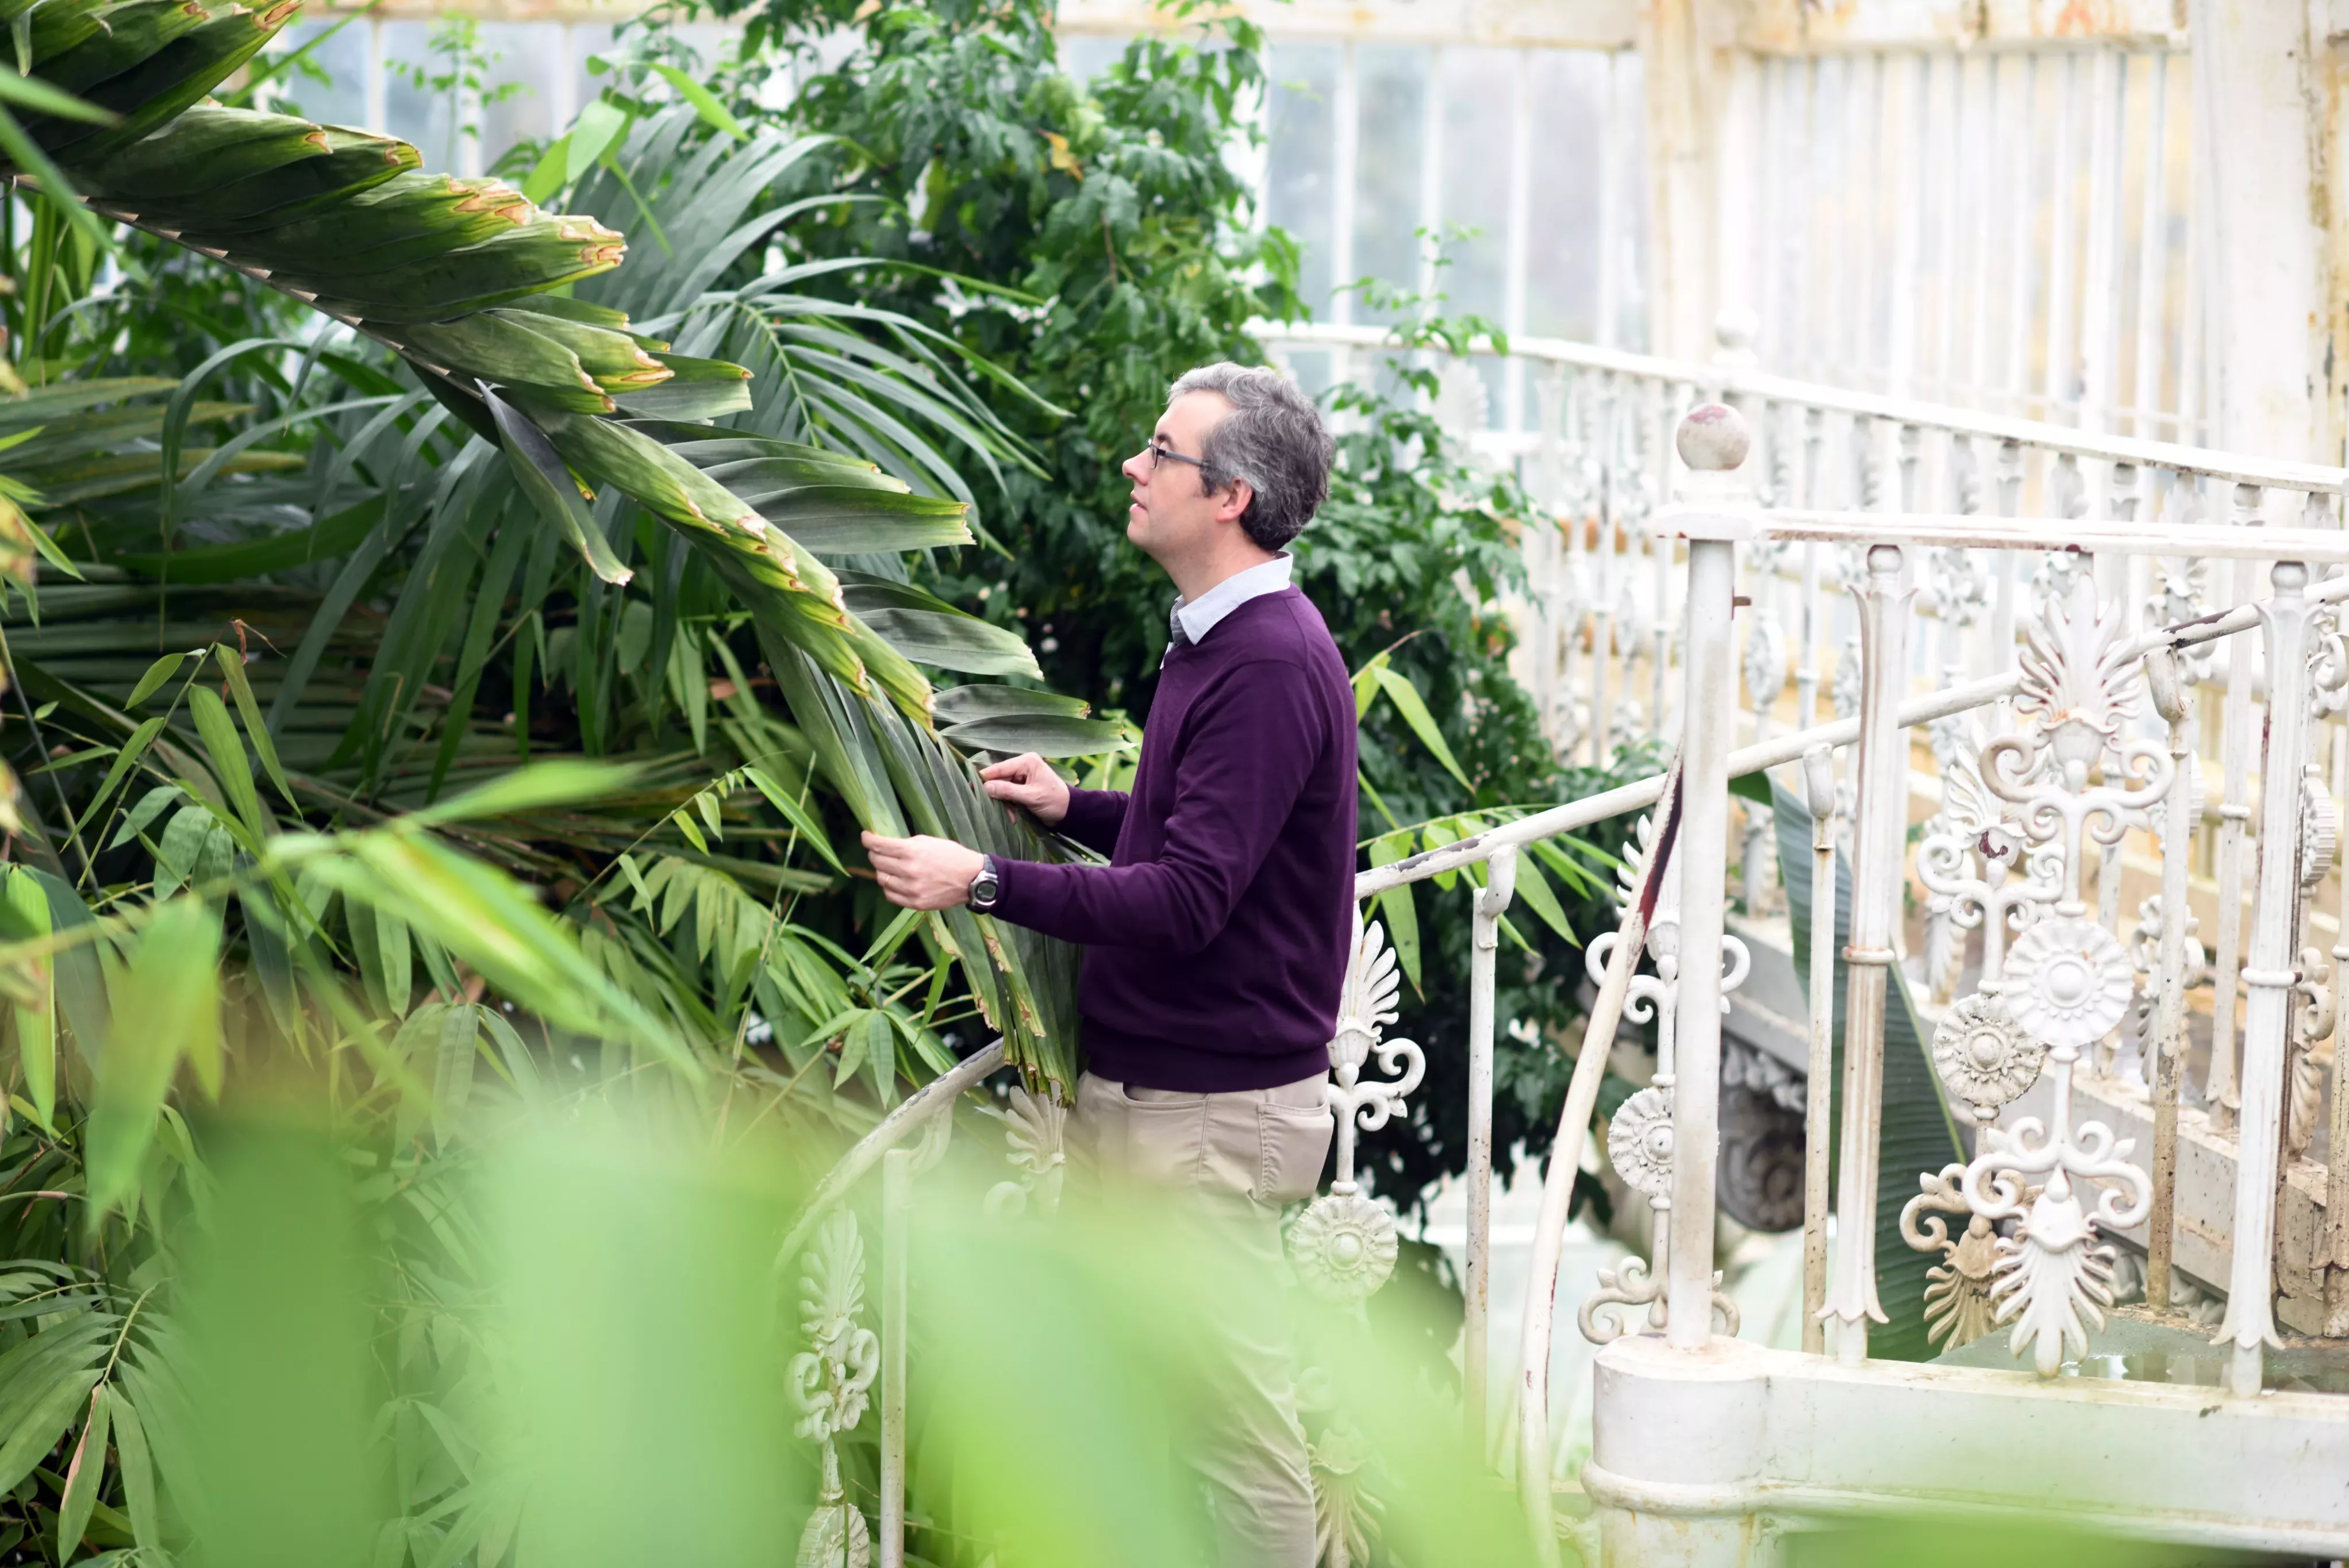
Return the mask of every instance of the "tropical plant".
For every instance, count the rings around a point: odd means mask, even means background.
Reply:
[[[1062,73],[1049,5],[1039,0],[850,8],[827,0],[710,0],[775,47],[739,52],[709,75],[733,115],[837,137],[801,166],[806,194],[856,197],[784,236],[792,254],[899,256],[918,266],[815,277],[810,289],[890,306],[955,337],[1079,417],[1044,420],[1015,396],[980,389],[1036,452],[1044,476],[1013,470],[989,526],[1006,553],[940,556],[936,591],[969,612],[1029,632],[1046,677],[1057,688],[1145,720],[1165,637],[1166,580],[1123,535],[1127,485],[1118,470],[1154,422],[1175,376],[1213,359],[1261,360],[1250,321],[1300,317],[1295,243],[1258,214],[1231,151],[1261,133],[1246,107],[1265,84],[1262,34],[1245,18],[1219,13],[1207,27],[1140,36],[1090,82]],[[1523,582],[1518,531],[1539,514],[1517,486],[1464,462],[1421,408],[1432,374],[1399,354],[1381,388],[1330,388],[1326,405],[1343,435],[1330,502],[1296,545],[1299,583],[1322,610],[1350,668],[1392,675],[1361,714],[1365,863],[1608,784],[1614,774],[1561,768],[1508,665],[1515,640],[1498,601]],[[1518,1026],[1500,1045],[1497,1137],[1503,1147],[1547,1137],[1565,1093],[1565,1058],[1550,1043],[1570,1035],[1581,965],[1570,935],[1532,912],[1512,926],[1530,950],[1502,972],[1501,1016]],[[1463,1038],[1467,1016],[1468,898],[1449,877],[1438,888],[1381,903],[1414,973],[1413,1022],[1423,1037]],[[1464,1162],[1464,1083],[1455,1054],[1437,1053],[1413,1116],[1391,1122],[1365,1153],[1381,1189],[1408,1204]],[[1590,932],[1612,924],[1598,888],[1545,860],[1566,932]],[[1459,330],[1433,301],[1413,301],[1413,339],[1442,357]],[[798,87],[784,110],[764,109],[768,74],[790,66]],[[1594,833],[1594,846],[1612,846],[1624,824]],[[1414,713],[1394,694],[1405,689],[1423,698]],[[1423,715],[1443,746],[1424,744]]]
[[[6,649],[17,703],[15,864],[0,883],[14,1084],[0,1142],[0,1223],[14,1223],[25,1310],[0,1303],[0,1491],[16,1489],[17,1536],[62,1562],[82,1544],[166,1554],[185,1543],[196,1499],[172,1368],[167,1226],[209,1179],[188,1114],[241,1075],[312,1073],[373,1151],[372,1211],[396,1272],[390,1376],[403,1413],[430,1408],[397,1501],[417,1560],[450,1561],[511,1530],[511,1498],[466,1489],[481,1434],[451,1403],[473,1367],[461,1332],[469,1261],[443,1199],[467,1102],[492,1092],[529,1102],[585,1060],[730,1128],[831,1121],[856,1128],[984,1026],[1041,1087],[1071,1079],[1072,962],[1067,949],[972,914],[899,916],[857,885],[843,825],[940,832],[1033,859],[1076,853],[984,799],[972,752],[1103,753],[1122,737],[1071,701],[1002,681],[1037,675],[1023,640],[916,586],[907,555],[974,540],[971,485],[1033,467],[1030,448],[972,386],[994,372],[935,327],[806,291],[875,263],[772,264],[775,233],[818,210],[771,193],[823,142],[746,130],[714,106],[657,102],[667,78],[647,70],[615,87],[620,125],[543,192],[566,216],[497,182],[427,174],[406,144],[203,99],[291,15],[54,4],[21,13],[32,74],[102,109],[104,124],[53,112],[24,120],[53,168],[13,171],[31,207],[72,234],[93,213],[315,312],[295,332],[225,343],[176,379],[74,380],[117,351],[91,335],[118,304],[87,272],[69,273],[51,385],[0,405],[0,468],[21,515]],[[267,409],[203,400],[208,379],[242,369],[267,389]],[[76,490],[74,460],[116,462],[109,490]],[[623,270],[619,223],[654,237]],[[11,249],[57,274],[60,246]],[[936,690],[927,670],[995,678]]]

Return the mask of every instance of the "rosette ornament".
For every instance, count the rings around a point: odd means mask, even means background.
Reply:
[[[2015,939],[2007,954],[2003,984],[2005,1008],[2016,1025],[2044,1045],[2075,1053],[2095,1044],[2125,1019],[2133,992],[2132,971],[2127,955],[2116,940],[2101,927],[2083,919],[2061,916],[2037,922]]]
[[[1671,1187],[1673,1142],[1671,1095],[1668,1089],[1652,1086],[1640,1089],[1627,1098],[1609,1123],[1608,1158],[1629,1187],[1652,1199],[1668,1197]]]
[[[1306,1208],[1290,1230],[1289,1241],[1292,1262],[1300,1281],[1319,1297],[1342,1305],[1364,1300],[1381,1287],[1392,1273],[1400,1249],[1394,1219],[1379,1205],[1358,1192],[1325,1194]]]
[[[1947,1089],[1968,1108],[1978,1126],[1993,1121],[1999,1109],[2029,1090],[2041,1075],[2048,1047],[2014,1024],[2000,997],[1979,992],[1960,999],[1944,1015],[1935,1033],[1930,1052],[1936,1071]]]

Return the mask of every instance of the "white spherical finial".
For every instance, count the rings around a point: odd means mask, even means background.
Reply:
[[[1735,410],[1718,402],[1701,405],[1689,412],[1681,422],[1674,441],[1679,454],[1692,470],[1702,472],[1725,472],[1736,470],[1745,460],[1751,449],[1751,438],[1744,419]]]

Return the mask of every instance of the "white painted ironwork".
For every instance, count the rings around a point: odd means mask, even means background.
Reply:
[[[1421,1046],[1407,1038],[1385,1036],[1385,1026],[1397,1021],[1401,982],[1397,954],[1386,942],[1381,923],[1364,920],[1358,905],[1354,916],[1354,937],[1331,1047],[1331,1079],[1327,1095],[1336,1121],[1334,1178],[1330,1191],[1309,1203],[1290,1231],[1289,1251],[1300,1280],[1318,1295],[1339,1303],[1356,1304],[1380,1288],[1392,1273],[1399,1248],[1398,1231],[1392,1213],[1363,1194],[1355,1173],[1358,1133],[1383,1128],[1423,1079],[1426,1060]],[[1364,1079],[1361,1073],[1374,1054],[1385,1078]]]
[[[803,1529],[796,1559],[800,1568],[868,1568],[872,1548],[870,1527],[860,1509],[844,1496],[836,1439],[860,1424],[882,1358],[879,1335],[861,1323],[864,1308],[864,1246],[855,1218],[843,1210],[825,1220],[808,1256],[801,1282],[800,1329],[811,1348],[793,1356],[790,1371],[802,1416],[794,1429],[800,1437],[820,1444],[822,1463],[818,1504]]]

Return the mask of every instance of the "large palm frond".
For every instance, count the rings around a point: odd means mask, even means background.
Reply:
[[[918,428],[938,429],[990,461],[1019,461],[1017,445],[947,369],[951,346],[913,326],[793,294],[789,273],[715,296],[709,288],[792,213],[754,206],[807,143],[698,136],[688,110],[641,124],[621,154],[633,188],[580,192],[616,215],[639,208],[664,243],[622,274],[623,236],[597,218],[544,212],[501,182],[426,173],[414,149],[395,140],[205,101],[295,10],[0,0],[0,17],[28,18],[29,73],[116,114],[112,124],[33,116],[25,125],[93,211],[183,244],[310,305],[400,355],[431,399],[481,442],[439,462],[420,408],[400,408],[399,458],[379,479],[381,515],[325,593],[272,700],[273,728],[291,724],[349,606],[395,545],[419,551],[333,762],[362,759],[361,783],[376,784],[409,744],[422,670],[457,640],[474,664],[484,620],[464,603],[500,605],[515,573],[537,570],[551,535],[615,590],[635,575],[623,557],[645,515],[701,561],[745,612],[829,780],[863,822],[887,832],[922,826],[1032,857],[1065,852],[985,800],[969,758],[936,731],[926,666],[974,674],[1036,674],[1023,643],[913,588],[898,551],[968,542],[969,495]],[[1071,962],[1057,946],[965,913],[948,921],[974,991],[1024,1065],[1058,1085],[1072,1077]],[[983,714],[987,749],[1015,748],[1025,719],[1069,750],[1065,708],[999,689]],[[631,324],[632,312],[687,338],[687,351]],[[102,716],[128,736],[129,715],[116,706]]]

